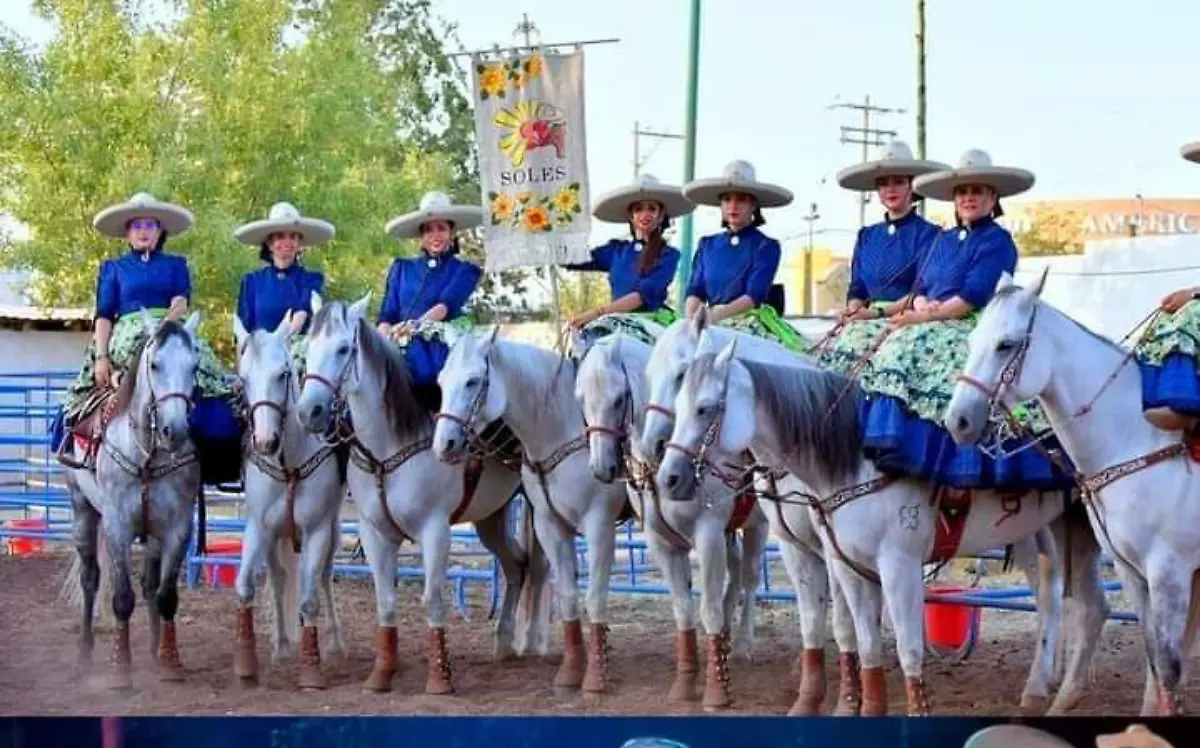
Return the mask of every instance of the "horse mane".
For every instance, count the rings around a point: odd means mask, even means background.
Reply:
[[[565,363],[559,354],[545,349],[511,340],[498,339],[493,350],[511,371],[513,380],[518,386],[507,387],[509,398],[513,399],[517,408],[538,413],[547,420],[567,419],[571,414],[569,409],[577,407],[572,384],[578,370],[569,358]],[[569,377],[569,381],[563,382],[564,376]]]
[[[366,365],[378,368],[383,372],[383,394],[384,408],[394,433],[402,440],[416,439],[428,435],[432,430],[433,426],[428,413],[416,397],[413,389],[412,378],[402,352],[399,348],[389,343],[364,319],[360,319],[357,332],[360,342],[360,351]]]
[[[359,351],[367,365],[382,371],[384,409],[394,434],[401,440],[414,440],[425,436],[432,431],[432,423],[428,414],[413,392],[412,378],[402,352],[383,338],[365,319],[359,319],[356,333],[360,342]],[[313,318],[311,336],[327,331],[335,308],[344,320],[346,305],[339,301],[331,301],[322,305]]]
[[[739,360],[748,372],[761,406],[760,411],[769,414],[786,449],[811,455],[829,482],[834,483],[854,479],[862,460],[863,434],[859,414],[863,393],[855,379],[835,371],[801,366],[791,366],[748,360]]]
[[[183,325],[175,320],[165,319],[157,327],[153,335],[144,337],[134,350],[130,358],[130,364],[122,376],[114,397],[113,417],[124,413],[132,402],[133,396],[137,390],[142,358],[146,349],[152,341],[157,346],[163,345],[174,337],[182,338],[186,343],[191,344],[191,339]]]

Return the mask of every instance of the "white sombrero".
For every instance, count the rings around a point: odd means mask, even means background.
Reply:
[[[301,246],[311,246],[327,242],[335,236],[335,227],[327,221],[302,216],[294,206],[287,202],[278,202],[271,207],[267,218],[245,223],[234,232],[234,237],[240,242],[251,245],[262,245],[273,232],[296,232],[302,235]]]
[[[613,190],[600,197],[593,210],[593,215],[602,221],[614,223],[626,223],[629,219],[629,205],[639,201],[653,201],[663,205],[667,216],[672,218],[691,213],[697,207],[691,201],[684,197],[679,187],[664,184],[651,174],[640,174],[632,185]]]
[[[683,186],[682,191],[684,196],[695,203],[719,207],[722,195],[731,192],[745,193],[754,196],[762,208],[784,207],[793,201],[793,192],[781,186],[757,181],[754,166],[747,161],[735,160],[726,165],[720,177],[697,179]]]
[[[1197,163],[1200,163],[1200,141],[1195,141],[1186,144],[1181,147],[1181,153],[1184,159]]]
[[[878,159],[849,166],[837,172],[837,181],[844,188],[860,191],[872,191],[876,189],[876,180],[892,176],[905,176],[914,178],[927,174],[950,169],[949,165],[939,162],[929,160],[915,159],[909,146],[902,141],[894,140],[884,147]]]
[[[433,220],[444,220],[452,223],[456,230],[470,228],[480,225],[483,219],[482,207],[477,206],[455,205],[445,193],[432,190],[423,196],[416,211],[405,214],[395,218],[386,225],[386,232],[398,238],[417,238],[420,234],[420,225]]]
[[[93,225],[101,234],[116,238],[125,238],[127,222],[136,218],[152,218],[158,221],[162,228],[173,236],[181,235],[191,228],[195,221],[193,214],[182,206],[160,201],[148,193],[141,192],[134,195],[127,201],[106,207],[94,216]]]
[[[964,748],[1071,748],[1071,744],[1054,735],[1029,726],[1017,724],[1000,724],[985,728],[974,734],[965,743]]]
[[[953,190],[958,186],[969,184],[981,184],[992,187],[1000,199],[1027,191],[1035,182],[1035,174],[1020,168],[994,166],[988,153],[980,149],[972,149],[965,152],[956,167],[921,176],[914,180],[913,190],[924,196],[943,201],[953,201]]]

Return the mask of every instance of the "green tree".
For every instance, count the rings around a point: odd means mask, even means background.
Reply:
[[[1014,235],[1014,240],[1022,255],[1033,256],[1066,255],[1082,253],[1085,238],[1081,215],[1075,210],[1057,210],[1041,204],[1033,207],[1029,215],[1029,223]]]
[[[7,29],[0,36],[0,209],[30,227],[33,239],[3,247],[0,265],[33,270],[32,295],[41,306],[92,304],[97,265],[121,249],[91,229],[91,217],[102,207],[144,190],[191,208],[198,225],[168,245],[189,257],[193,278],[193,302],[205,311],[205,331],[219,351],[229,353],[229,326],[241,274],[257,266],[257,252],[231,239],[235,226],[264,214],[272,203],[287,199],[306,213],[334,221],[338,232],[334,242],[307,253],[304,262],[325,272],[329,297],[353,298],[373,289],[377,308],[390,259],[413,248],[386,235],[382,228],[391,217],[414,208],[424,190],[440,188],[468,201],[479,200],[471,143],[472,121],[462,72],[450,65],[443,46],[453,29],[432,17],[428,0],[145,0],[39,0],[34,9],[57,27],[57,35],[40,51]]]

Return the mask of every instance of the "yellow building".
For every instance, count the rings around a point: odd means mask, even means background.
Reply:
[[[814,303],[811,314],[824,314],[843,305],[848,282],[849,258],[833,254],[829,248],[814,247],[812,253],[812,274],[815,281]],[[805,290],[811,286],[805,276],[805,256],[808,245],[801,243],[784,246],[782,261],[775,281],[784,285],[786,301],[785,314],[790,315],[799,315],[804,313]]]

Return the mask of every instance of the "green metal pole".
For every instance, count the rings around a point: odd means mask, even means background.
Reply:
[[[700,0],[691,0],[690,7],[688,75],[688,89],[684,145],[684,183],[692,181],[695,176],[695,159],[700,31]],[[681,254],[677,272],[677,311],[682,315],[685,310],[686,292],[692,264],[693,248],[693,214],[683,217],[679,250]]]

